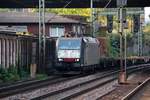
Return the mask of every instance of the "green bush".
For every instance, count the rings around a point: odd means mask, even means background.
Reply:
[[[12,65],[8,68],[8,73],[11,80],[16,81],[20,79],[20,75],[19,77],[18,72],[17,67],[16,67]]]
[[[45,74],[37,74],[36,77],[36,79],[41,80],[48,78],[47,77],[47,75]]]
[[[111,34],[109,34],[109,38],[108,36],[109,40],[108,45],[109,57],[118,57],[119,55],[119,47],[120,49],[119,40],[119,35]]]
[[[17,67],[12,65],[8,68],[5,68],[1,66],[0,67],[0,81],[5,82],[17,81],[18,80],[23,79],[29,76],[29,71],[28,71],[22,67]]]
[[[0,67],[0,80],[4,81],[2,82],[7,82],[16,81],[20,79],[20,77],[17,72],[17,68],[13,66],[10,66],[7,70],[7,68]]]
[[[25,67],[18,67],[18,73],[21,78],[25,78],[29,77],[29,70]]]
[[[26,79],[30,77],[29,74],[30,76],[29,69],[26,67],[17,67],[12,65],[10,66],[8,67],[10,68],[5,68],[1,66],[0,67],[0,82],[12,82],[17,81],[22,79]],[[45,74],[37,74],[36,77],[36,79],[42,80],[47,78],[47,75]]]

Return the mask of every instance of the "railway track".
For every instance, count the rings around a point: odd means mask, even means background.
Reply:
[[[81,82],[68,87],[64,88],[60,90],[51,92],[47,94],[43,95],[40,96],[32,99],[33,100],[42,100],[40,99],[44,100],[42,99],[47,100],[67,100],[65,99],[69,100],[83,94],[99,87],[101,87],[106,84],[115,80],[117,80],[118,76],[118,72],[120,71],[112,71],[114,72],[107,73],[100,76],[96,78],[93,78],[93,79]],[[134,66],[130,68],[127,69],[131,71],[128,72],[131,73],[138,70],[143,69],[143,67],[141,66]]]
[[[67,93],[69,94],[65,96],[64,95],[62,99],[72,98],[79,95],[79,94],[83,94],[86,93],[86,92],[101,86],[114,80],[117,79],[117,73],[120,71],[109,70],[111,71],[105,71],[103,72],[90,75],[83,75],[68,77],[54,77],[49,79],[41,80],[36,80],[28,82],[25,82],[9,86],[0,88],[0,98],[8,98],[5,100],[10,100],[10,96],[16,99],[22,98],[18,95],[24,95],[26,98],[35,100],[37,99],[41,99],[54,96],[55,94],[55,96],[66,91],[73,90],[78,91],[71,94]],[[127,69],[132,69],[132,71],[134,71],[139,70],[143,68],[141,64],[141,68],[139,65],[138,67],[134,66],[133,66]],[[30,93],[34,95],[29,96]],[[148,66],[146,63],[145,66]],[[44,93],[42,92],[40,91],[44,91]],[[86,88],[81,88],[84,87]],[[39,91],[39,95],[38,93]],[[98,81],[99,80],[101,81]]]
[[[0,90],[0,98],[6,98],[10,96],[12,96],[18,94],[24,94],[22,93],[27,92],[33,90],[34,90],[45,87],[46,86],[53,85],[61,83],[64,83],[71,80],[80,78],[85,77],[88,75],[86,74],[81,74],[83,75],[78,75],[69,77],[65,75],[61,76],[50,77],[46,79],[42,80],[32,80],[24,81],[16,82],[13,84],[12,85],[8,84],[8,86],[4,84],[5,85],[1,85]],[[111,71],[105,71],[100,74],[102,74],[110,72]]]
[[[132,91],[127,95],[121,99],[124,100],[150,100],[150,77],[148,78],[142,83],[138,86]]]
[[[52,77],[48,77],[47,79],[42,80],[38,80],[32,79],[34,80],[23,81],[17,82],[11,85],[5,86],[7,85],[2,85],[0,88],[0,98],[6,97],[11,95],[24,92],[30,90],[35,89],[46,86],[47,85],[49,85],[57,83],[64,81],[70,80],[81,76],[66,77],[54,76],[50,76]]]
[[[12,86],[0,88],[0,93],[1,91],[0,98],[2,99],[9,100],[9,97],[12,97],[16,99],[17,97],[17,99],[21,97],[18,95],[23,95],[25,93],[26,96],[26,92],[28,97],[28,93],[29,94],[37,90],[38,92],[38,90],[43,91],[41,90],[43,89],[40,90],[40,88],[43,88],[47,89],[47,86],[50,86],[53,90],[55,86],[57,91],[58,88],[59,90],[58,86],[59,88],[63,83],[63,85],[72,80],[73,82],[73,84],[76,80],[78,81],[82,81],[84,78],[85,76],[88,80],[90,76],[95,77],[100,75],[101,74],[105,74],[110,72],[112,71],[103,71],[105,72],[95,74],[95,76],[93,75],[81,75],[69,77],[65,77],[53,80],[52,79],[48,80],[49,79],[39,81],[19,84],[16,84]],[[32,97],[32,96],[28,98],[29,99],[33,98]],[[44,91],[45,91],[47,90],[43,90]],[[14,96],[17,95],[16,97]]]
[[[114,76],[111,76],[110,75],[112,75],[117,72],[115,71],[116,72],[111,72],[111,74],[109,74],[105,74],[100,76],[96,78],[93,78],[93,79],[81,82],[78,83],[68,87],[62,89],[57,91],[51,92],[45,95],[40,96],[32,99],[33,100],[37,100],[45,98],[45,99],[54,100],[59,100],[63,99],[63,100],[72,98],[73,97],[81,94],[81,93],[83,94],[85,92],[100,86],[101,85],[108,82],[112,81],[114,78]],[[111,77],[108,77],[108,75],[109,75]],[[101,80],[101,82],[98,81]],[[107,77],[107,80],[106,78]]]
[[[36,79],[26,79],[22,80],[13,82],[8,82],[0,83],[0,88],[12,85],[13,84],[17,84],[27,82],[35,80],[38,80]]]

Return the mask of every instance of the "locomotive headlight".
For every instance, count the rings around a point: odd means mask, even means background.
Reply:
[[[63,61],[64,60],[59,58],[59,61]]]
[[[79,59],[76,59],[76,61],[79,61]]]

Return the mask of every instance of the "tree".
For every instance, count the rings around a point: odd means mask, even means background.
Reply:
[[[91,10],[88,8],[55,8],[53,9],[46,9],[46,12],[50,12],[59,14],[60,15],[77,15],[89,17],[90,16]]]

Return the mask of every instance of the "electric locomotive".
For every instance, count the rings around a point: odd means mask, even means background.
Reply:
[[[55,69],[58,71],[81,71],[90,69],[94,69],[99,63],[100,58],[100,54],[99,49],[100,51],[100,46],[99,42],[96,38],[88,37],[71,37],[67,38],[63,37],[61,37],[57,39],[56,44],[56,58]]]

